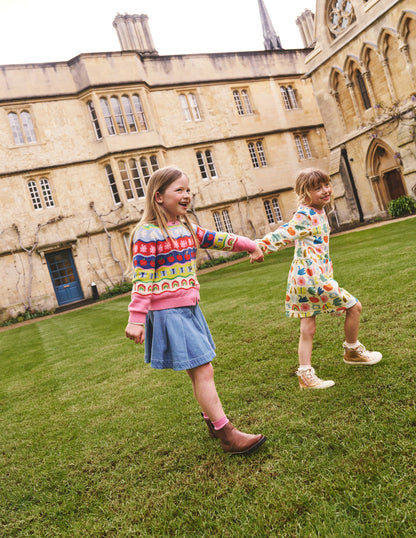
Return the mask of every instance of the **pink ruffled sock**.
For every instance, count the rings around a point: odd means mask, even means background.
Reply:
[[[212,422],[213,425],[215,430],[219,430],[225,426],[229,421],[225,414],[222,418],[214,422]]]

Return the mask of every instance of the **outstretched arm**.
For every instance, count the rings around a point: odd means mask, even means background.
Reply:
[[[311,234],[311,221],[307,214],[303,211],[298,210],[293,217],[291,221],[281,226],[274,231],[266,235],[261,239],[256,241],[263,253],[267,253],[278,250],[292,243],[296,240],[307,236]]]
[[[264,255],[261,249],[257,243],[256,245],[256,249],[250,253],[250,263],[253,263],[254,261],[258,262],[262,262],[264,259]]]

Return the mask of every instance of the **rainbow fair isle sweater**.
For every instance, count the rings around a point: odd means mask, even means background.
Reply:
[[[137,229],[133,238],[133,263],[134,269],[132,295],[129,307],[129,322],[144,323],[148,310],[159,310],[194,305],[199,302],[199,285],[196,275],[196,255],[197,249],[190,231],[185,225],[177,221],[167,225],[172,240],[164,235],[158,226],[148,223]],[[247,238],[230,233],[210,231],[193,224],[201,248],[229,251],[244,251],[253,252],[256,248],[256,243]]]

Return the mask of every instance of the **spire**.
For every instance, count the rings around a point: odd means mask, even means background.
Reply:
[[[263,0],[258,0],[260,14],[263,31],[264,42],[265,50],[275,50],[282,49],[280,38],[277,36],[270,18]]]

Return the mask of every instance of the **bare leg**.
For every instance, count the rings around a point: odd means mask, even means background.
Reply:
[[[211,362],[186,371],[192,382],[195,397],[201,408],[209,417],[212,423],[224,418],[225,415],[215,387],[213,369]],[[212,424],[207,428],[212,432],[211,437],[218,438],[224,451],[233,454],[247,454],[255,450],[261,446],[267,438],[261,434],[256,435],[243,433],[238,430],[228,421],[222,428],[215,430]]]
[[[300,366],[310,366],[311,362],[313,345],[313,339],[315,334],[316,328],[316,321],[315,316],[311,316],[313,317],[301,318],[300,323],[300,337],[298,350],[299,358],[299,362]]]
[[[206,363],[206,364],[187,370],[187,372],[192,382],[194,395],[202,410],[204,412],[208,415],[211,421],[214,422],[224,417],[225,414],[215,387],[214,378],[214,371],[211,363]]]
[[[346,310],[346,316],[344,325],[345,339],[347,343],[354,344],[358,339],[359,326],[362,307],[361,303],[359,301],[352,307]]]

